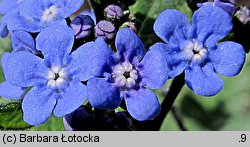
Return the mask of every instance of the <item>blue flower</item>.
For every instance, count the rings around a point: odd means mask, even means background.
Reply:
[[[8,26],[10,30],[24,30],[30,32],[39,32],[51,24],[56,23],[60,23],[61,21],[65,21],[65,18],[69,17],[72,13],[76,12],[83,4],[85,0],[32,0],[25,0],[20,6],[20,8],[17,15],[12,16],[8,21]]]
[[[206,4],[196,11],[193,16],[192,25],[190,25],[186,16],[182,13],[176,10],[166,10],[162,12],[155,22],[154,27],[155,33],[168,44],[159,43],[157,48],[162,48],[171,55],[171,58],[167,59],[169,65],[171,77],[177,76],[178,75],[185,71],[185,79],[187,86],[197,94],[203,96],[211,96],[215,95],[221,91],[223,86],[223,81],[217,74],[225,76],[236,76],[241,70],[245,60],[245,53],[243,48],[240,44],[230,41],[216,43],[226,36],[232,30],[232,24],[230,15],[220,8],[211,4]]]
[[[26,51],[30,52],[34,54],[37,54],[38,52],[35,48],[35,42],[31,35],[29,33],[22,31],[14,31],[11,37],[12,41],[12,46],[13,50],[12,53],[14,53],[20,51]],[[21,87],[12,85],[7,81],[5,81],[0,84],[0,96],[11,99],[18,99],[22,97],[27,88],[25,87]],[[12,54],[7,52],[2,55],[2,66],[4,74],[5,76],[6,68],[6,64],[8,59],[10,55]]]
[[[7,21],[9,18],[10,20],[12,16],[16,14],[19,9],[19,7],[20,3],[24,0],[2,0],[0,3],[0,14],[4,16],[2,17],[1,21],[0,32],[0,36],[4,38],[5,37],[7,36],[9,32],[7,28]]]
[[[95,50],[95,48],[89,48],[94,42],[87,43],[71,53],[74,40],[74,35],[73,30],[64,23],[60,24],[51,25],[42,31],[36,38],[36,49],[40,51],[43,55],[43,58],[26,51],[19,51],[11,54],[6,63],[6,73],[5,71],[6,80],[13,85],[21,87],[32,87],[25,96],[22,102],[23,118],[26,122],[32,125],[37,125],[43,123],[48,119],[52,112],[59,117],[72,112],[73,111],[83,104],[87,97],[87,92],[86,85],[82,84],[82,81],[86,81],[90,78],[92,74],[98,74],[101,70],[102,65],[101,61],[105,59],[105,54],[102,54],[99,50]]]
[[[95,43],[95,47],[108,55],[105,66],[103,67],[102,74],[98,75],[89,79],[87,85],[89,102],[91,103],[93,107],[101,109],[113,109],[117,108],[120,104],[123,97],[126,103],[127,109],[131,116],[140,121],[152,119],[159,113],[160,109],[160,105],[158,101],[157,96],[149,89],[156,89],[162,87],[168,78],[167,74],[166,63],[164,60],[167,53],[163,50],[154,46],[151,47],[147,53],[145,49],[143,44],[139,38],[132,30],[127,28],[123,28],[118,31],[115,42],[117,52],[115,53],[110,49],[106,43],[103,38],[99,37]]]

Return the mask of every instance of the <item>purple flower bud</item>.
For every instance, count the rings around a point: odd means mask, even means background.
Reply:
[[[122,18],[123,16],[123,11],[119,6],[115,5],[111,5],[107,6],[104,10],[104,13],[107,19],[114,20],[114,19],[118,20]]]
[[[115,36],[115,31],[116,33],[115,27],[111,22],[104,20],[99,22],[98,22],[96,26],[95,27],[95,35],[98,37],[102,37],[106,40],[112,40]]]
[[[70,25],[73,30],[74,30],[74,34],[76,39],[85,38],[89,37],[92,34],[94,26],[94,22],[90,16],[86,15],[80,15],[78,16],[74,19],[73,20]]]

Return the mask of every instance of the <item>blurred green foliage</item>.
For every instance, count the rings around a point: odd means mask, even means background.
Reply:
[[[250,55],[247,55],[247,60],[241,73],[235,77],[222,77],[224,81],[224,88],[219,94],[213,97],[203,97],[195,95],[192,91],[185,86],[184,87],[175,102],[174,106],[177,112],[181,117],[185,126],[189,130],[250,130],[250,75]],[[180,10],[185,13],[191,20],[192,12],[188,7],[185,0],[174,0],[171,2],[167,2],[167,0],[138,0],[134,5],[130,7],[131,13],[135,15],[136,19],[136,25],[138,29],[138,33],[147,47],[148,47],[157,41],[161,41],[154,33],[152,28],[154,21],[161,12],[167,8]],[[20,101],[11,101],[4,98],[0,98],[0,130],[58,130],[64,130],[62,119],[53,116],[44,124],[37,126],[30,126],[22,120],[22,115]],[[170,112],[165,119],[161,129],[165,131],[170,130],[180,130],[172,113]],[[11,43],[9,38],[4,39],[0,38],[0,56],[3,52],[11,50]],[[5,79],[2,71],[0,68],[0,83]],[[169,80],[166,87],[172,82]],[[159,89],[157,92],[161,99]]]

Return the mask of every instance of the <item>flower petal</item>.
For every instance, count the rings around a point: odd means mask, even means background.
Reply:
[[[177,10],[168,10],[170,9],[163,11],[156,20],[154,24],[154,30],[157,35],[163,40],[167,43],[173,41],[184,40],[182,39],[186,38],[187,30],[189,28],[190,24],[188,19],[184,14]]]
[[[201,96],[213,96],[220,92],[221,91],[223,86],[223,82],[221,78],[217,76],[214,70],[212,65],[208,63],[208,64],[203,67],[198,66],[190,67],[185,70],[185,79],[187,86],[191,89],[197,94]]]
[[[0,5],[0,14],[5,14],[12,10],[19,2],[17,2],[21,0],[1,0]]]
[[[13,51],[28,51],[34,54],[38,53],[37,52],[35,48],[35,42],[31,35],[28,33],[24,31],[14,31],[12,35],[12,45]]]
[[[120,60],[124,62],[126,60],[130,62],[131,63],[137,64],[142,58],[145,54],[146,51],[144,45],[140,39],[131,29],[127,28],[122,28],[124,29],[120,29],[117,33],[115,43],[119,58],[120,58]]]
[[[0,86],[0,96],[3,97],[10,99],[20,99],[26,90],[26,88],[18,87],[10,84],[9,82],[5,81],[1,83]]]
[[[65,92],[61,94],[61,98],[59,99],[58,100],[55,108],[54,111],[55,116],[60,117],[70,113],[77,109],[79,107],[86,101],[87,97],[87,90],[86,86],[79,81],[80,82],[72,81],[71,80],[69,87],[68,86]]]
[[[19,11],[15,10],[17,11],[11,11],[11,12],[6,14],[5,16],[8,15],[7,23],[8,25],[7,24],[8,29],[13,31],[14,30],[25,30],[25,31],[34,33],[35,32],[40,32],[42,28],[42,27],[39,20],[35,19],[30,18],[32,17],[27,17],[27,18],[23,16],[22,17],[19,13]],[[26,3],[26,0],[25,1]]]
[[[68,68],[69,72],[70,70],[74,77],[80,79],[80,81],[84,81],[88,80],[91,76],[103,76],[103,72],[105,69],[104,65],[109,64],[110,64],[111,60],[111,57],[113,54],[112,50],[108,47],[107,43],[105,42],[103,38],[99,37],[95,42],[89,42],[83,45],[71,54],[72,58],[71,62]]]
[[[2,57],[1,63],[2,61],[2,66],[3,72],[4,74],[6,70],[6,66],[8,59],[11,55],[11,53],[7,52],[5,52],[3,53],[1,59]]]
[[[38,125],[44,123],[50,116],[55,105],[56,105],[56,101],[58,97],[57,93],[50,91],[44,87],[43,88],[39,87],[33,87],[25,96],[22,103],[23,117],[24,121],[30,124],[31,125]]]
[[[200,8],[200,9],[194,12],[193,18],[193,22],[192,31],[194,34],[198,39],[201,43],[205,44],[206,47],[210,48],[216,45],[216,41],[217,42],[226,36],[231,30],[233,25],[232,24],[232,19],[230,15],[222,9],[216,6],[211,3],[208,3]]]
[[[65,23],[61,23],[59,24],[55,24],[51,25],[45,29],[40,33],[39,34],[36,39],[37,47],[36,45],[37,50],[40,50],[43,54],[46,61],[47,62],[51,64],[51,66],[63,66],[63,61],[66,60],[65,57],[66,56],[70,53],[73,45],[74,39],[74,34],[72,29],[68,27]]]
[[[238,74],[241,70],[245,61],[245,52],[243,47],[239,44],[234,42],[228,41],[226,42],[224,42],[217,45],[217,49],[215,50],[210,51],[209,57],[211,61],[214,66],[216,72],[224,76],[234,76]]]
[[[59,0],[61,1],[55,0],[51,0],[55,5],[59,6],[61,15],[62,17],[66,18],[68,17],[75,12],[80,9],[84,2],[84,0]]]
[[[131,116],[137,120],[142,121],[147,120],[151,120],[153,119],[159,114],[160,110],[160,104],[156,95],[151,91],[145,88],[141,87],[138,91],[133,90],[126,94],[125,99],[127,109]]]
[[[121,99],[119,88],[113,84],[108,82],[104,79],[103,78],[99,78],[93,77],[88,81],[87,88],[89,101],[93,107],[100,109],[114,109],[118,107],[120,105],[122,98]]]
[[[44,77],[46,76],[48,70],[45,66],[42,59],[29,52],[24,51],[20,51],[20,52],[13,53],[8,59],[7,63],[6,64],[5,73],[6,81],[7,81],[16,86],[25,87],[33,86],[34,85],[38,83],[45,82],[43,78]]]
[[[168,70],[169,72],[167,61],[169,57],[169,55],[163,45],[165,44],[156,44],[150,47],[149,51],[146,54],[143,59],[138,66],[138,69],[140,74],[142,78],[141,84],[148,87],[152,89],[156,89],[161,87],[164,85],[168,78]]]

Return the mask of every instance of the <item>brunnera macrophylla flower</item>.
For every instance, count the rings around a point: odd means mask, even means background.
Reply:
[[[12,16],[16,14],[19,9],[19,6],[23,0],[2,0],[0,3],[0,15],[4,15],[3,16],[1,20],[0,32],[0,36],[4,38],[5,37],[7,36],[9,32],[7,28],[7,21],[9,18],[10,20]]]
[[[37,54],[38,52],[35,48],[35,42],[31,35],[29,33],[22,31],[14,31],[12,35],[11,36],[12,41],[12,45],[13,51],[11,52],[14,53],[20,51],[25,51],[29,52],[33,54]],[[21,87],[12,85],[7,81],[5,81],[0,84],[0,96],[3,97],[10,99],[18,99],[22,97],[22,96],[25,92],[27,88],[28,87]],[[8,59],[8,58],[11,54],[11,53],[5,52],[2,56],[2,66],[4,75],[5,75],[6,69],[6,63]]]
[[[68,17],[79,9],[83,5],[84,1],[85,0],[24,0],[22,4],[19,6],[19,10],[17,15],[12,16],[8,21],[8,26],[9,30],[24,30],[30,32],[39,32],[51,24],[56,23],[63,21]]]
[[[231,16],[220,8],[211,4],[206,4],[196,11],[194,13],[191,26],[186,16],[182,13],[176,10],[170,10],[168,9],[162,12],[155,22],[154,27],[154,31],[161,39],[167,43],[167,44],[160,43],[156,44],[157,47],[163,49],[171,55],[168,61],[169,67],[167,67],[172,69],[170,73],[171,77],[173,77],[185,72],[185,81],[188,87],[193,90],[197,94],[203,96],[211,96],[215,95],[221,91],[223,86],[223,81],[217,74],[224,76],[236,76],[241,70],[245,60],[245,53],[243,48],[240,44],[230,41],[228,41],[217,43],[231,31],[232,27]]]
[[[90,78],[87,84],[88,94],[89,101],[93,107],[101,109],[113,109],[117,108],[120,104],[124,97],[126,105],[128,111],[132,117],[140,121],[153,119],[160,111],[160,105],[157,97],[155,93],[149,89],[156,89],[162,87],[168,78],[167,74],[166,63],[164,59],[166,58],[167,54],[162,48],[157,48],[154,46],[151,47],[147,53],[143,44],[139,38],[130,28],[124,28],[119,30],[116,36],[115,44],[117,52],[115,53],[110,49],[102,37],[97,38],[93,47],[91,48],[97,48],[103,52],[108,55],[106,60],[101,74],[94,77]]]
[[[22,101],[23,119],[28,123],[32,125],[37,125],[46,121],[53,111],[55,116],[63,116],[73,111],[83,104],[87,97],[87,90],[86,85],[82,84],[82,81],[86,81],[90,78],[92,74],[99,74],[103,63],[101,61],[105,59],[105,55],[99,51],[95,51],[95,48],[89,48],[94,42],[87,43],[71,53],[74,40],[74,35],[73,30],[63,23],[59,24],[51,25],[38,34],[36,41],[36,49],[42,52],[44,59],[31,53],[26,51],[19,51],[11,54],[6,63],[5,78],[10,84],[21,87],[32,87],[27,93]]]

